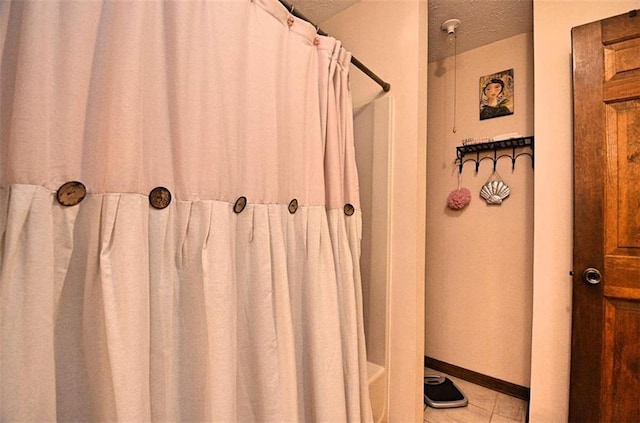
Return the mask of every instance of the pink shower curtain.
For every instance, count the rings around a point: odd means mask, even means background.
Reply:
[[[312,26],[291,16],[276,0],[224,0],[199,2],[128,1],[19,1],[0,4],[0,421],[101,421],[342,422],[371,421],[366,375],[359,266],[361,224],[348,77],[350,55],[335,39],[317,36]]]

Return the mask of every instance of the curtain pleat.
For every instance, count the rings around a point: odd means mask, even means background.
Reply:
[[[275,0],[232,0],[221,2],[2,2],[0,6],[0,421],[180,421],[363,422],[372,420],[367,385],[359,267],[361,219],[353,145],[351,100],[348,79],[350,54],[333,38],[316,36],[314,27],[294,17]],[[56,190],[67,181],[82,181],[88,193],[78,205],[66,206],[58,203]],[[164,210],[150,206],[149,191],[162,186],[171,192],[171,201]]]

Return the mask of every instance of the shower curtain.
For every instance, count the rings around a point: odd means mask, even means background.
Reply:
[[[210,1],[22,1],[0,3],[0,421],[92,421],[351,422],[371,420],[366,374],[359,267],[361,223],[352,129],[352,109],[348,79],[350,55],[334,38],[316,36],[315,27],[294,17],[275,0],[214,0]]]

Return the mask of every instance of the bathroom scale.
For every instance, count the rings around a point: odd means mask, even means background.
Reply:
[[[441,376],[432,375],[424,376],[424,403],[433,408],[450,408],[463,407],[468,404],[468,399],[449,378]]]

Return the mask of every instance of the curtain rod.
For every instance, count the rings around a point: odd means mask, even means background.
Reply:
[[[359,69],[365,74],[376,82],[386,92],[390,91],[390,84],[384,81],[374,73],[354,56],[352,54],[351,59],[351,63]],[[315,24],[303,15],[297,11],[289,4],[283,0],[278,1],[293,15],[309,23],[317,28],[317,34],[324,36],[328,36],[328,34],[322,30]]]

